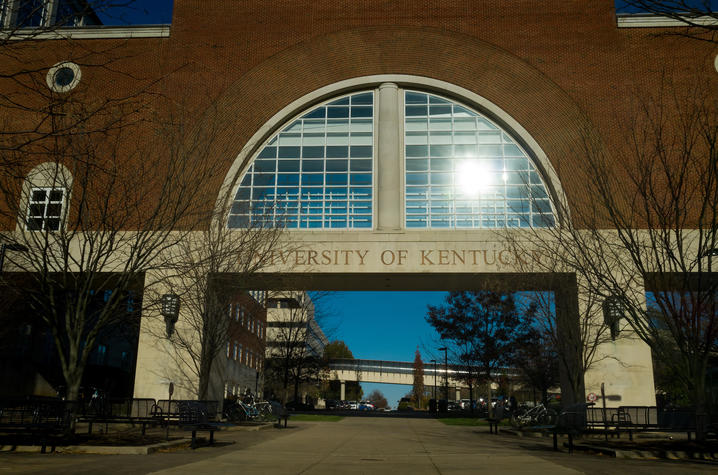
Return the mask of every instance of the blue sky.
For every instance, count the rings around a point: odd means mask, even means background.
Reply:
[[[129,6],[110,8],[97,12],[104,25],[131,25],[154,24],[169,24],[172,20],[172,16],[173,0],[135,0]],[[111,4],[114,0],[100,0],[107,4]],[[117,4],[122,3],[126,0],[117,0]]]
[[[135,0],[130,6],[112,9],[105,12],[100,12],[100,16],[104,24],[109,25],[140,24],[158,24],[171,23],[172,17],[173,0]],[[616,9],[620,12],[637,12],[636,8],[626,7],[623,0],[615,0]],[[718,0],[711,0],[709,3],[714,10],[718,10]],[[690,4],[694,4],[697,6],[702,6],[706,0],[693,0]],[[118,0],[119,3],[125,0]]]
[[[380,292],[335,292],[327,301],[327,310],[333,315],[327,323],[327,327],[337,326],[337,331],[329,338],[343,340],[356,358],[398,361],[413,361],[415,351],[418,345],[423,359],[426,363],[434,357],[427,353],[436,346],[437,335],[425,319],[428,304],[436,305],[444,303],[446,292]],[[365,396],[376,388],[380,389],[392,407],[396,408],[398,399],[402,397],[410,390],[411,386],[383,384],[362,383]]]

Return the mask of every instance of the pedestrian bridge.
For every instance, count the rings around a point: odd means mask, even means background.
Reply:
[[[330,372],[329,379],[341,381],[341,399],[345,399],[345,381],[351,381],[391,384],[413,385],[414,380],[414,362],[404,362],[377,360],[349,359],[334,359],[329,361],[328,365]],[[423,380],[425,387],[449,385],[457,390],[468,387],[464,378],[468,368],[464,365],[451,365],[424,363]],[[510,377],[518,376],[517,370],[510,368],[502,368],[492,376],[506,376]],[[477,371],[476,368],[472,368],[474,375]]]

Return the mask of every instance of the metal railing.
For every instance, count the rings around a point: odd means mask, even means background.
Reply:
[[[333,359],[328,362],[329,368],[333,370],[385,373],[392,374],[413,374],[414,369],[413,362],[405,362],[378,360],[350,359]],[[468,374],[467,366],[463,365],[448,365],[448,370],[443,364],[434,366],[425,363],[424,368],[424,376],[432,376],[443,377],[448,373],[450,378],[462,377]],[[500,368],[492,374],[496,376],[502,375],[513,376],[518,375],[518,371],[513,368]],[[479,374],[484,371],[477,367],[471,367],[471,374]]]

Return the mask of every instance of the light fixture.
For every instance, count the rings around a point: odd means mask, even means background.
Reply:
[[[161,314],[164,318],[166,326],[167,338],[171,337],[174,331],[175,324],[178,320],[180,304],[180,299],[178,295],[174,294],[166,294],[161,297]]]
[[[619,325],[620,320],[624,317],[624,310],[620,300],[617,296],[613,295],[606,298],[603,303],[602,306],[605,324],[609,327],[612,340],[615,340],[620,332]]]

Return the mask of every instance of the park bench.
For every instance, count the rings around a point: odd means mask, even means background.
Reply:
[[[589,423],[588,411],[594,403],[580,403],[567,406],[559,415],[555,425],[550,429],[553,435],[553,450],[558,451],[558,434],[568,435],[568,444],[569,454],[573,453],[573,444],[574,438],[586,433],[589,429]]]
[[[686,432],[689,440],[696,429],[695,411],[691,409],[675,409],[659,411],[656,406],[620,406],[616,408],[590,408],[588,428],[594,431],[602,429],[607,434],[612,432],[619,437],[621,433],[628,433],[629,439],[633,441],[633,434],[639,432]]]
[[[214,422],[218,421],[219,415],[219,402],[214,400],[202,400],[200,401],[175,399],[169,400],[158,400],[153,411],[155,417],[161,419],[164,424],[169,424],[176,425],[180,422],[181,416],[181,407],[186,403],[190,402],[203,404],[209,421]]]
[[[557,434],[568,434],[569,454],[573,449],[573,438],[584,434],[597,433],[620,436],[622,432],[628,433],[629,440],[633,441],[633,434],[637,432],[686,432],[690,441],[691,434],[696,432],[696,423],[695,411],[690,409],[680,409],[660,411],[654,406],[620,406],[616,408],[601,408],[591,407],[594,403],[581,403],[569,407],[560,414],[556,427],[552,429],[554,438],[554,450],[558,450],[557,441]]]
[[[216,409],[214,413],[210,412],[205,401],[178,401],[177,407],[179,416],[178,423],[179,428],[187,431],[191,431],[192,437],[191,446],[193,449],[197,447],[197,432],[209,432],[209,445],[214,444],[214,432],[220,430],[225,425],[216,422]]]
[[[106,428],[110,424],[122,424],[141,425],[142,429],[142,435],[145,435],[147,425],[155,425],[162,422],[157,410],[157,406],[154,399],[148,398],[126,398],[122,399],[117,399],[101,400],[98,404],[91,401],[80,404],[76,418],[77,422],[83,422],[88,424],[88,434],[92,434],[94,424],[105,424]]]
[[[271,408],[273,417],[277,418],[277,422],[276,427],[278,428],[282,428],[282,420],[284,420],[284,426],[286,429],[289,416],[287,409],[279,403],[275,401],[270,401]]]
[[[487,417],[486,419],[489,424],[490,432],[491,433],[499,434],[499,425],[502,419],[504,419],[504,408],[502,404],[497,404],[493,411],[493,417]]]
[[[16,438],[30,437],[32,445],[41,445],[41,452],[45,454],[48,443],[55,437],[62,435],[68,425],[68,408],[66,402],[58,399],[50,398],[25,398],[27,399],[6,400],[0,401],[0,433]]]

